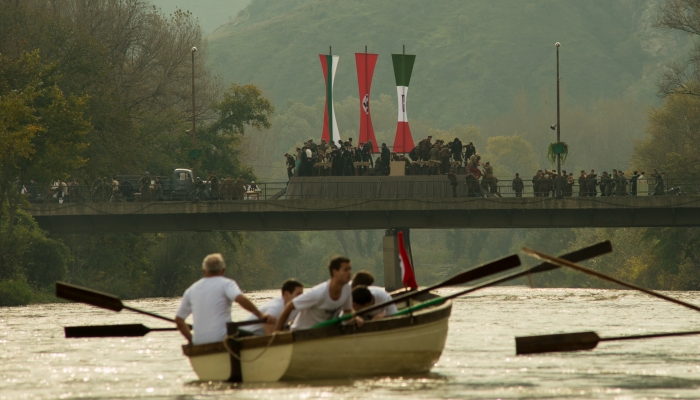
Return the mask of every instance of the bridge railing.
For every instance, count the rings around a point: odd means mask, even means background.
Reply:
[[[447,177],[431,176],[424,179],[399,180],[385,179],[380,181],[364,179],[360,177],[341,180],[317,180],[313,178],[295,182],[271,182],[257,183],[257,188],[253,190],[245,190],[238,188],[227,190],[221,186],[217,194],[208,185],[205,191],[198,193],[195,189],[175,188],[166,185],[161,192],[153,186],[142,194],[138,187],[121,187],[116,191],[110,186],[72,185],[62,186],[60,191],[57,184],[27,186],[22,190],[30,203],[90,203],[123,202],[186,201],[213,201],[311,199],[355,198],[447,198],[453,196],[452,187]],[[517,193],[513,188],[513,180],[500,180],[489,185],[480,180],[471,189],[467,186],[463,175],[458,175],[457,197],[516,197]],[[700,196],[700,180],[689,178],[673,178],[664,180],[663,195],[677,195]],[[555,197],[555,191],[547,185],[540,185],[536,188],[530,180],[524,181],[520,196],[525,197]],[[655,180],[638,181],[636,196],[661,195],[661,188],[657,188]],[[590,190],[583,194],[577,181],[562,193],[566,197],[590,196]],[[596,185],[596,196],[602,196],[601,186]],[[632,187],[628,182],[627,195],[631,195]]]

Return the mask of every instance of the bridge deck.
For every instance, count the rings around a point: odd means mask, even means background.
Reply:
[[[97,233],[189,231],[294,231],[414,228],[419,229],[473,228],[552,228],[591,227],[683,227],[700,226],[700,196],[669,196],[635,197],[624,197],[542,198],[424,198],[402,199],[301,199],[258,201],[169,202],[135,203],[96,203],[34,204],[28,210],[43,228],[53,233]]]

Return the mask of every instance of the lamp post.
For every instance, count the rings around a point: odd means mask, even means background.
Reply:
[[[557,75],[557,122],[556,126],[557,130],[557,143],[561,142],[560,141],[560,84],[559,61],[559,53],[560,43],[556,41],[555,45],[556,49]],[[561,177],[561,154],[557,152],[557,175]]]
[[[197,50],[197,47],[192,47],[191,51],[192,61],[192,126],[191,131],[192,129],[193,143],[193,152],[196,148],[196,125],[195,102],[195,54]],[[193,158],[193,177],[195,174],[195,170],[196,158]]]

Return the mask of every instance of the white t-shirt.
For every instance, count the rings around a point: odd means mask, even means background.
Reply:
[[[351,289],[349,284],[343,287],[340,297],[336,300],[332,300],[329,293],[330,280],[329,280],[313,287],[291,301],[299,312],[291,327],[291,330],[307,329],[318,323],[323,322],[338,316],[342,310],[350,310],[352,307],[352,302]]]
[[[267,302],[259,308],[260,312],[264,314],[268,314],[273,316],[277,319],[281,314],[285,306],[284,301],[282,297],[278,297]],[[252,333],[258,336],[262,336],[266,335],[264,324],[254,324],[256,325],[243,326],[241,329]],[[286,322],[292,321],[299,311],[293,310]],[[255,315],[251,314],[246,320],[255,320],[259,318]]]
[[[242,292],[235,281],[222,276],[203,278],[196,282],[185,291],[180,307],[177,312],[177,316],[184,319],[193,313],[193,344],[198,344],[222,342],[226,335],[226,323],[231,321],[231,304]]]
[[[368,289],[371,293],[374,298],[375,304],[383,303],[392,299],[391,295],[387,293],[385,289],[377,286],[369,286]],[[390,304],[390,305],[374,311],[364,314],[365,319],[370,319],[367,317],[372,317],[386,311],[386,316],[390,316],[394,314],[398,311],[395,304]]]

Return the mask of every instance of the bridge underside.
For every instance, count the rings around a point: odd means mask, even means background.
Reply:
[[[179,231],[293,231],[381,229],[528,228],[618,227],[687,227],[700,226],[700,197],[660,196],[659,197],[551,198],[486,198],[354,199],[311,199],[256,201],[219,201],[194,203],[182,202],[64,204],[38,204],[27,210],[33,215],[42,228],[57,234],[134,233]]]

